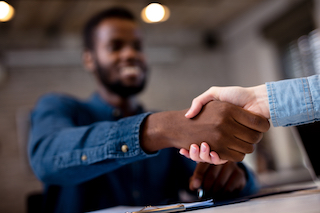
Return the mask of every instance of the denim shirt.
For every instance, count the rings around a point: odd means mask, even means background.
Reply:
[[[274,127],[281,126],[293,126],[300,125],[313,122],[318,121],[320,117],[320,82],[319,75],[314,75],[305,78],[301,78],[278,81],[279,82],[267,82],[266,85],[268,94],[268,98],[270,110],[270,116]]]
[[[140,206],[165,204],[171,201],[178,201],[178,190],[188,190],[188,181],[194,170],[196,163],[180,155],[177,149],[170,148],[151,154],[145,153],[140,146],[139,137],[141,125],[150,112],[144,112],[141,107],[137,115],[123,118],[120,111],[102,100],[98,94],[94,94],[89,101],[81,101],[69,96],[58,94],[47,94],[39,100],[31,116],[31,136],[29,142],[29,154],[31,165],[36,175],[44,184],[45,191],[44,212],[85,212],[120,205]],[[247,175],[247,183],[240,195],[247,195],[256,191],[258,186],[253,174],[241,164]],[[122,149],[125,144],[127,149]]]

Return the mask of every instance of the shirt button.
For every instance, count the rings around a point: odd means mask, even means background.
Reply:
[[[128,146],[126,145],[122,145],[121,148],[122,152],[125,153],[128,151]]]
[[[86,155],[82,155],[81,158],[82,161],[86,161],[87,160],[87,156]]]

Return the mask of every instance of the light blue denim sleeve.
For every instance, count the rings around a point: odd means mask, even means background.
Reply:
[[[320,79],[319,75],[315,75],[305,78],[299,78],[266,83],[267,90],[270,110],[270,115],[272,122],[275,127],[280,126],[293,126],[300,125],[313,122],[319,120],[320,116]]]
[[[147,154],[141,149],[139,137],[140,133],[140,127],[143,121],[150,113],[146,113],[121,119],[117,121],[106,121],[98,122],[85,126],[75,126],[73,120],[73,112],[77,110],[69,100],[62,100],[54,96],[47,96],[39,102],[32,114],[32,125],[31,136],[29,142],[29,156],[31,165],[37,177],[46,183],[61,185],[69,185],[78,184],[103,174],[114,170],[126,164],[157,155],[157,153],[151,155]],[[123,152],[121,148],[124,144],[128,146],[127,152]]]

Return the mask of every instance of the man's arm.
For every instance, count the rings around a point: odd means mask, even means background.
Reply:
[[[32,114],[31,121],[32,125],[31,132],[31,137],[29,141],[29,153],[31,165],[37,177],[46,183],[61,185],[71,185],[78,184],[114,170],[122,166],[145,158],[152,157],[157,154],[147,154],[141,149],[139,139],[140,131],[140,127],[143,121],[150,113],[146,113],[130,117],[116,121],[105,121],[93,123],[85,120],[91,119],[81,114],[84,113],[78,103],[71,98],[55,94],[45,96],[39,101]],[[79,125],[78,123],[89,123],[86,125]]]
[[[269,122],[260,116],[256,116],[240,108],[227,103],[217,102],[207,105],[208,110],[203,110],[194,120],[183,117],[187,110],[162,112],[153,114],[147,113],[122,119],[112,122],[108,121],[98,122],[88,125],[80,126],[76,125],[77,106],[71,100],[55,96],[48,96],[41,100],[33,112],[32,121],[32,132],[29,147],[29,153],[32,167],[39,178],[45,182],[60,185],[77,184],[114,170],[126,164],[153,156],[155,152],[161,149],[170,147],[181,148],[187,148],[193,143],[199,143],[204,140],[226,159],[236,161],[242,160],[245,154],[253,151],[253,147],[261,138],[262,132],[269,128]],[[122,150],[124,146],[128,147]]]

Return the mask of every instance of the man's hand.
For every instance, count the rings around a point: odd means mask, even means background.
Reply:
[[[190,190],[194,191],[201,187],[202,187],[205,193],[205,197],[213,197],[213,198],[217,197],[220,199],[231,198],[236,196],[244,187],[246,183],[246,177],[245,173],[236,163],[232,162],[228,162],[223,165],[213,165],[206,163],[198,163],[193,175],[190,179],[189,186]]]
[[[198,145],[204,140],[211,149],[218,153],[221,159],[233,161],[242,161],[245,155],[254,151],[254,145],[260,141],[262,137],[262,132],[269,130],[269,124],[268,120],[259,115],[255,115],[237,106],[225,102],[213,101],[204,106],[202,111],[192,119],[188,119],[183,116],[187,110],[179,111],[172,111],[156,113],[147,117],[142,129],[140,145],[147,152],[153,152],[165,148],[172,147],[188,149],[192,143]]]
[[[268,100],[267,93],[265,85],[262,85],[254,87],[247,88],[239,87],[212,87],[205,92],[194,99],[190,108],[185,116],[188,118],[191,118],[197,115],[201,110],[204,105],[211,101],[225,101],[234,104],[250,111],[254,113],[259,114],[269,119],[270,117]],[[200,148],[196,144],[192,144],[189,149],[181,149],[180,152],[183,155],[195,161],[202,162],[206,162],[218,165],[227,162],[226,160],[222,160],[216,152],[212,151],[208,154],[206,150],[207,143],[202,143],[202,145]]]

